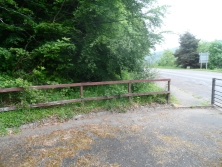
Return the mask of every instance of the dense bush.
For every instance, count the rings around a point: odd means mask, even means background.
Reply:
[[[21,78],[35,84],[48,84],[48,82],[56,82],[61,83],[74,82],[95,81],[121,79],[122,71],[141,71],[140,65],[144,58],[144,55],[148,54],[150,49],[161,40],[162,34],[155,33],[155,29],[161,26],[166,7],[159,7],[154,0],[98,0],[94,1],[72,0],[61,0],[51,1],[47,0],[41,1],[36,0],[28,1],[5,0],[0,2],[1,9],[0,16],[0,36],[1,40],[0,47],[0,73],[4,73],[15,78]]]
[[[176,60],[175,55],[174,57],[174,52],[170,50],[165,50],[161,56],[160,60],[158,61],[158,65],[161,66],[166,66],[171,67],[175,66]]]
[[[222,69],[222,42],[220,41],[215,41],[211,43],[209,49],[210,56],[209,57],[209,67],[212,69]]]

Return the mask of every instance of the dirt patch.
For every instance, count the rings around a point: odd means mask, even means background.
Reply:
[[[34,135],[30,137],[26,137],[22,139],[22,143],[19,142],[12,147],[2,150],[3,152],[0,157],[1,167],[30,167],[37,166],[41,164],[45,167],[58,167],[62,165],[63,159],[67,158],[71,158],[75,156],[81,150],[89,150],[94,141],[97,137],[102,138],[114,138],[118,133],[122,131],[120,128],[106,125],[104,124],[89,124],[91,125],[82,126],[77,129],[60,130],[54,131],[48,134],[42,135]],[[86,155],[79,158],[74,166],[93,166],[101,165],[100,161],[95,156]],[[118,167],[118,164],[113,164],[109,165],[103,165],[101,166],[108,167]],[[134,126],[131,130],[136,130]],[[17,162],[15,166],[14,162]]]
[[[72,130],[64,131],[59,130],[46,135],[38,135],[30,137],[28,137],[24,139],[25,143],[26,144],[22,145],[22,149],[16,154],[11,154],[11,156],[6,163],[2,165],[6,167],[11,166],[9,167],[15,166],[12,164],[7,162],[17,162],[16,166],[21,167],[38,166],[39,163],[43,163],[46,167],[56,166],[60,166],[63,159],[63,158],[68,157],[73,157],[79,150],[88,149],[90,148],[90,143],[91,145],[93,141],[85,132]],[[9,150],[13,152],[17,149],[18,149],[18,145],[15,145],[14,147]],[[7,158],[3,156],[5,155],[1,156],[1,160]],[[28,152],[25,150],[29,150]]]

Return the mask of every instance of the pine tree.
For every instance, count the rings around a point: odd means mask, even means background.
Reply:
[[[185,67],[189,66],[193,68],[195,68],[199,66],[199,56],[197,51],[199,39],[196,39],[194,35],[189,32],[184,33],[186,34],[181,35],[179,40],[180,46],[178,50],[176,50],[175,54],[174,54],[177,59],[177,64],[181,66],[181,67]]]

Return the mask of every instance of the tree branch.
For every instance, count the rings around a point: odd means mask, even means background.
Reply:
[[[1,19],[0,17],[0,21],[5,24],[2,17]]]
[[[56,20],[56,18],[60,12],[64,4],[65,0],[64,0],[59,10],[55,16],[54,15],[53,24]]]
[[[0,6],[0,8],[1,8],[9,12],[13,12],[28,18],[30,19],[30,17],[28,16],[18,12],[14,10],[10,10],[4,7]]]

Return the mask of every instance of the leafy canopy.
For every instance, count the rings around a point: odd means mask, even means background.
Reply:
[[[209,68],[214,69],[218,69],[222,68],[222,41],[215,40],[215,41],[210,42],[204,41],[200,41],[198,45],[198,50],[199,54],[201,52],[208,52],[209,54]]]
[[[35,83],[43,84],[49,81],[62,82],[73,82],[92,81],[116,79],[121,79],[122,71],[137,71],[141,70],[141,63],[146,55],[149,53],[151,48],[162,39],[162,34],[156,33],[156,29],[160,27],[166,10],[165,6],[161,7],[157,5],[155,0],[76,0],[57,0],[53,1],[47,0],[18,1],[12,0],[2,0],[0,3],[0,36],[1,40],[0,47],[0,72],[16,78],[20,77]]]
[[[211,42],[203,41],[199,41],[198,46],[198,50],[197,48],[198,53],[204,53],[209,52],[209,48],[211,44]]]
[[[209,47],[209,55],[210,53],[209,60],[209,67],[212,69],[221,69],[222,67],[222,43],[221,41],[217,41],[217,40],[213,42],[212,41]]]

